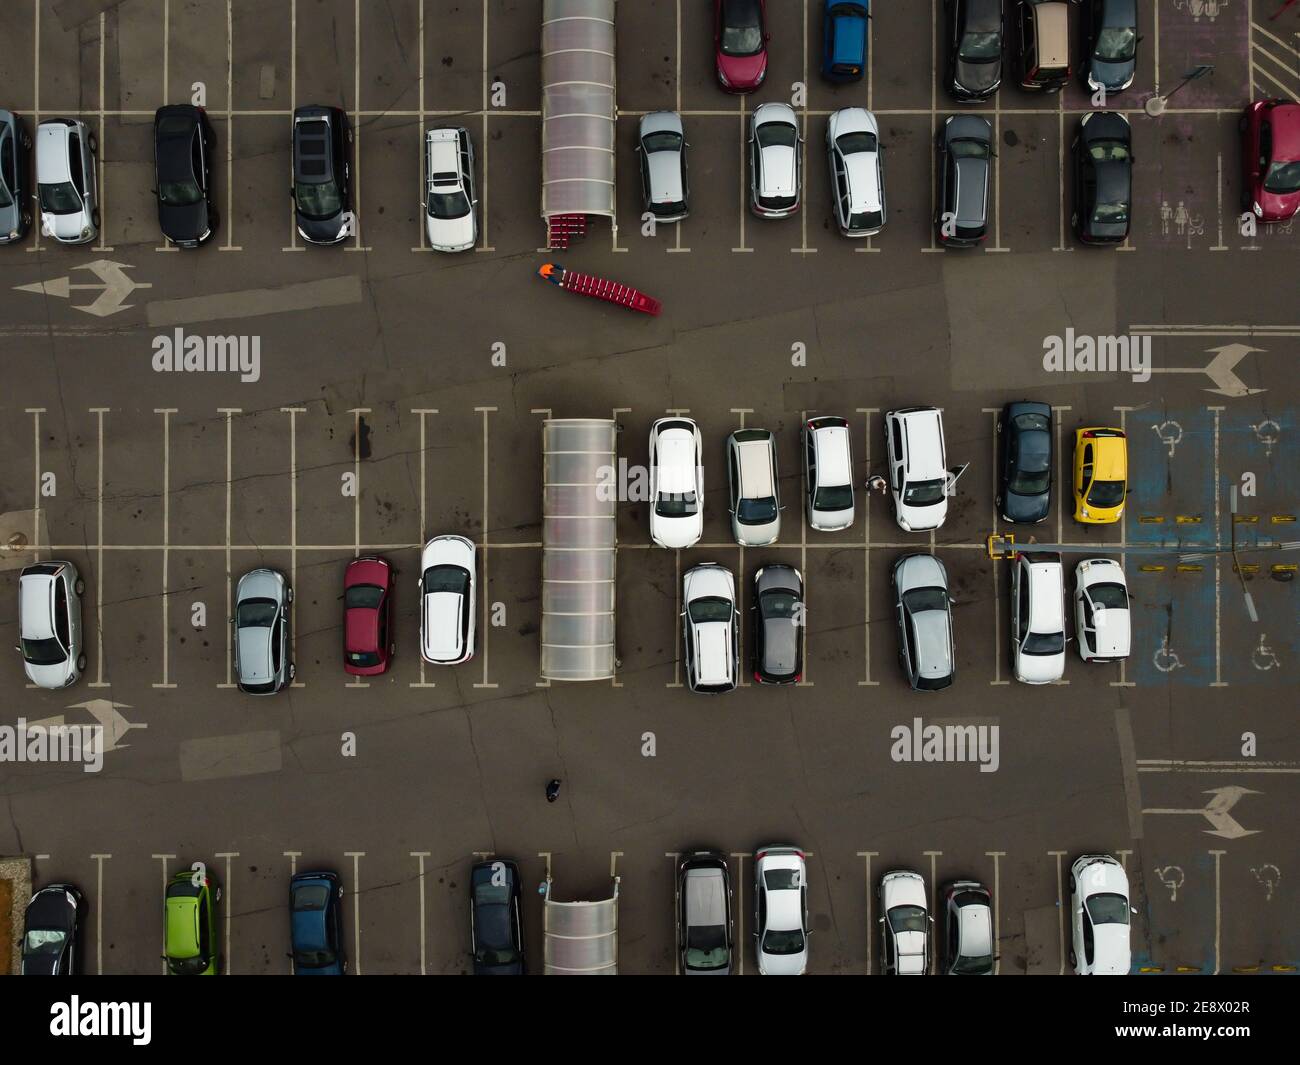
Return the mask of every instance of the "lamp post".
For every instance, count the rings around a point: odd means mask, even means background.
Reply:
[[[1169,93],[1162,95],[1153,95],[1144,102],[1144,110],[1150,117],[1158,117],[1165,112],[1168,100],[1192,81],[1198,80],[1213,72],[1214,64],[1200,64],[1186,73],[1182,81]]]

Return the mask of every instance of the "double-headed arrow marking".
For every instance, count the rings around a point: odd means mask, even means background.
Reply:
[[[135,282],[124,271],[133,267],[127,264],[102,259],[73,268],[90,271],[100,280],[96,283],[76,283],[69,276],[14,287],[19,291],[31,292],[68,300],[74,290],[93,290],[101,293],[89,305],[74,305],[74,309],[99,317],[106,317],[133,306],[123,302],[135,289],[153,287],[150,283]]]
[[[1172,814],[1197,815],[1205,817],[1213,827],[1204,832],[1226,839],[1236,839],[1255,834],[1261,830],[1247,830],[1228,813],[1244,795],[1260,793],[1236,785],[1207,790],[1205,794],[1213,796],[1205,807],[1197,809],[1144,809],[1142,814]]]

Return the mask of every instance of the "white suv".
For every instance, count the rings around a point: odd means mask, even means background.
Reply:
[[[730,434],[727,441],[727,458],[730,496],[729,500],[733,534],[738,544],[749,547],[767,546],[777,541],[780,528],[780,507],[775,439],[771,432],[761,429],[741,429]]]
[[[425,170],[426,198],[424,203],[427,233],[431,248],[436,251],[457,252],[471,249],[477,241],[475,206],[477,202],[474,189],[474,153],[469,131],[462,127],[429,129],[425,135]]]
[[[83,244],[94,240],[99,233],[99,217],[95,155],[97,148],[95,137],[84,121],[72,119],[53,119],[39,123],[36,139],[36,175],[43,233],[64,244]]]
[[[666,548],[689,548],[700,539],[703,529],[703,505],[702,438],[695,421],[684,418],[662,418],[653,423],[649,436],[650,482],[650,533],[653,543]]]
[[[843,418],[827,416],[808,419],[801,428],[804,457],[804,480],[806,488],[806,512],[809,525],[817,531],[834,531],[848,528],[853,524],[855,503],[850,433],[847,421]]]
[[[421,655],[427,663],[443,665],[461,664],[473,657],[475,649],[475,583],[476,557],[475,544],[459,535],[442,535],[429,540],[422,551],[420,580],[421,610],[420,616]]]
[[[734,576],[727,568],[714,563],[704,563],[689,569],[683,577],[683,636],[688,685],[692,691],[710,694],[728,692],[737,686],[739,665],[738,616]]]
[[[1020,553],[1015,556],[1012,573],[1010,632],[1013,670],[1017,680],[1029,684],[1048,684],[1061,679],[1064,673],[1066,637],[1062,562],[1058,553]]]
[[[893,498],[897,523],[904,531],[927,531],[940,528],[946,519],[950,476],[947,467],[941,411],[933,407],[914,407],[886,412],[885,425],[890,491]]]
[[[1129,657],[1131,643],[1130,605],[1125,575],[1121,566],[1112,559],[1099,558],[1079,561],[1075,573],[1075,621],[1079,655],[1084,661],[1111,662]]]
[[[19,582],[19,624],[20,648],[27,677],[37,688],[58,689],[74,684],[85,669],[81,610],[84,582],[72,562],[54,560],[28,566],[21,571]]]

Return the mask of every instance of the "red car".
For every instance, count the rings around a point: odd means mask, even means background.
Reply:
[[[736,94],[756,90],[763,82],[767,66],[767,43],[770,37],[766,29],[765,0],[715,0],[715,46],[717,79],[723,89]]]
[[[394,582],[393,569],[386,559],[374,556],[364,556],[350,562],[345,572],[344,587],[344,667],[348,674],[358,676],[379,675],[388,669],[394,648],[391,638],[391,608]]]
[[[1243,196],[1245,210],[1252,211],[1264,223],[1286,221],[1300,212],[1300,104],[1274,99],[1255,102],[1247,108],[1240,122],[1245,182]]]

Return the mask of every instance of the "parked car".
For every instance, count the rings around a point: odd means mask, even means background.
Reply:
[[[828,119],[826,138],[834,216],[841,235],[852,238],[869,236],[879,233],[885,224],[886,212],[881,145],[876,117],[862,108],[852,107],[833,112]]]
[[[79,889],[71,884],[59,883],[49,885],[35,892],[26,907],[21,952],[20,975],[80,975],[80,921],[85,907],[84,898]]]
[[[973,115],[947,117],[939,133],[937,170],[939,183],[938,208],[935,224],[938,240],[946,247],[973,247],[987,239],[989,186],[993,153],[992,142],[992,127],[986,119]]]
[[[28,198],[31,194],[29,179],[29,153],[34,143],[23,119],[12,112],[0,108],[0,244],[17,242],[25,238],[32,221]]]
[[[844,83],[861,80],[866,69],[869,9],[869,0],[826,0],[823,17],[823,44],[822,75],[833,82]]]
[[[714,0],[715,11],[714,34],[716,75],[720,86],[728,92],[745,93],[757,89],[762,83],[766,74],[768,58],[767,45],[770,39],[766,24],[765,0]]]
[[[689,213],[689,197],[687,163],[687,143],[680,115],[672,111],[655,111],[640,118],[636,147],[642,184],[643,210],[652,214],[657,222],[674,223],[685,219]]]
[[[164,957],[169,975],[217,975],[220,965],[218,942],[216,907],[221,898],[221,889],[205,870],[197,871],[188,866],[179,870],[170,878],[164,892]]]
[[[425,224],[430,247],[436,251],[452,253],[472,249],[477,241],[477,235],[474,149],[469,131],[463,127],[437,127],[425,132]]]
[[[808,937],[811,933],[808,911],[806,862],[802,851],[790,845],[767,845],[759,848],[755,856],[755,899],[754,932],[759,972],[763,975],[802,975],[806,970],[808,959]]]
[[[729,504],[733,535],[740,546],[759,547],[775,543],[779,537],[781,508],[774,433],[763,429],[742,429],[730,434],[726,442],[729,489]]]
[[[246,573],[236,585],[235,612],[232,621],[234,641],[234,666],[238,687],[246,693],[258,695],[274,694],[293,681],[296,671],[294,663],[289,660],[289,608],[293,600],[293,591],[283,574],[273,569],[259,568]]]
[[[1241,134],[1244,181],[1242,206],[1244,211],[1251,211],[1263,223],[1285,222],[1300,213],[1300,104],[1279,99],[1267,99],[1253,102],[1245,110],[1239,124]]]
[[[1071,9],[1075,0],[1017,0],[1017,65],[1021,87],[1027,91],[1059,92],[1070,80],[1073,70],[1070,25]]]
[[[196,248],[211,237],[217,226],[219,217],[214,201],[212,178],[215,137],[204,109],[188,104],[164,106],[156,111],[154,123],[155,191],[158,202],[159,225],[164,237],[177,247]]]
[[[476,546],[465,537],[449,534],[432,537],[422,550],[419,588],[421,599],[421,655],[427,663],[440,665],[456,665],[472,659],[475,651],[476,611]]]
[[[702,436],[695,422],[686,418],[670,417],[656,420],[652,425],[649,438],[650,478],[650,537],[657,546],[673,549],[689,548],[700,539],[703,529],[703,475]]]
[[[19,648],[28,680],[37,687],[48,689],[65,688],[75,683],[86,668],[82,622],[82,597],[86,585],[72,562],[52,560],[25,567],[19,576]]]
[[[1000,444],[997,505],[999,514],[1006,522],[1028,524],[1041,522],[1049,516],[1051,491],[1054,470],[1052,409],[1048,404],[1031,401],[1016,401],[1005,405],[997,423]]]
[[[1122,518],[1127,491],[1127,453],[1125,432],[1117,428],[1089,427],[1076,430],[1074,446],[1074,480],[1075,520],[1085,524],[1113,524]]]
[[[1085,0],[1083,7],[1087,59],[1083,76],[1087,87],[1093,91],[1104,89],[1106,93],[1117,93],[1129,88],[1135,78],[1137,45],[1141,39],[1138,34],[1137,0]]]
[[[1125,575],[1120,564],[1106,557],[1079,561],[1075,571],[1075,627],[1080,657],[1085,661],[1112,662],[1128,657],[1131,647],[1131,610]]]
[[[947,469],[942,413],[935,407],[911,407],[885,412],[885,429],[890,491],[893,498],[896,520],[900,528],[910,532],[939,529],[946,519],[948,495],[951,477]]]
[[[765,103],[756,108],[750,118],[750,209],[757,217],[768,219],[777,219],[794,215],[800,208],[802,183],[802,142],[796,112],[786,103]]]
[[[86,123],[80,120],[59,118],[43,121],[38,126],[36,138],[36,176],[43,234],[65,244],[84,244],[95,240],[99,231],[100,219],[96,169],[97,141]]]
[[[806,490],[806,513],[809,526],[816,531],[835,531],[849,528],[854,522],[855,503],[850,433],[847,420],[834,416],[820,416],[807,419],[801,428],[804,462],[804,482]]]
[[[721,851],[693,851],[679,859],[676,880],[677,945],[679,955],[679,967],[682,975],[728,975],[732,973],[733,947],[732,891],[726,856]]]
[[[293,186],[290,191],[294,201],[297,230],[304,240],[313,244],[338,244],[352,234],[352,215],[350,173],[350,155],[353,136],[346,113],[341,108],[315,105],[308,105],[295,109],[293,123]]]
[[[359,556],[348,564],[344,576],[344,668],[349,675],[366,676],[382,674],[388,669],[395,649],[392,633],[392,603],[395,584],[392,565],[381,556]]]
[[[991,98],[1001,85],[1003,68],[1003,0],[946,0],[948,40],[945,88],[959,102],[978,102]]]
[[[948,579],[943,563],[933,555],[916,553],[903,556],[894,565],[891,576],[899,634],[899,661],[913,690],[924,691],[942,690],[952,685],[955,672],[955,654]]]
[[[737,686],[739,665],[738,614],[734,576],[729,569],[714,563],[702,563],[688,570],[683,577],[683,637],[688,686],[692,692],[715,694],[731,691]]]
[[[944,916],[944,930],[941,954],[941,972],[951,975],[992,975],[996,959],[991,896],[989,891],[976,881],[958,880],[945,886],[941,893]]]
[[[1130,934],[1130,915],[1137,913],[1129,901],[1128,880],[1123,866],[1110,855],[1093,854],[1080,856],[1071,866],[1070,879],[1071,943],[1068,959],[1078,975],[1126,975],[1131,967]]]
[[[1061,679],[1064,673],[1066,642],[1062,562],[1057,552],[1018,552],[1013,563],[1011,585],[1011,614],[1010,629],[1013,671],[1016,679],[1025,684],[1048,684]]]
[[[289,894],[291,954],[294,975],[344,975],[347,970],[342,923],[342,902],[344,891],[340,878],[333,871],[300,872],[291,878]]]
[[[794,683],[802,680],[804,635],[806,622],[802,574],[795,568],[784,564],[771,564],[761,567],[755,574],[751,609],[753,618],[752,663],[754,679],[760,683]]]
[[[880,913],[878,920],[881,930],[882,970],[886,975],[925,975],[929,973],[931,923],[924,881],[920,874],[907,870],[894,870],[883,875],[878,890]]]
[[[474,975],[524,975],[526,970],[522,930],[520,874],[516,863],[510,860],[490,858],[472,865],[470,876],[471,947]]]
[[[1125,116],[1117,112],[1090,112],[1082,116],[1073,148],[1075,167],[1075,205],[1073,221],[1078,238],[1086,244],[1107,245],[1122,243],[1129,235],[1132,210],[1132,178],[1133,158],[1130,125]]]

